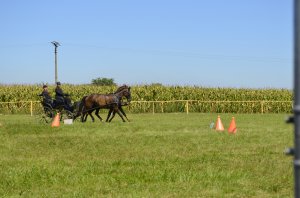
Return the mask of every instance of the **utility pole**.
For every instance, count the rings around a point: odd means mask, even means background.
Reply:
[[[58,81],[57,68],[57,49],[59,45],[60,47],[60,44],[56,41],[55,41],[50,42],[54,45],[55,49],[54,54],[55,52],[55,85]]]

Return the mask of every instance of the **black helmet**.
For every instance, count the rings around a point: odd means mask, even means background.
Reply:
[[[61,83],[59,82],[55,83],[58,85],[61,85]]]
[[[43,89],[49,87],[47,85],[43,85]]]

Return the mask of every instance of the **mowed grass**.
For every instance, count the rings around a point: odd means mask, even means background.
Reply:
[[[293,174],[292,157],[285,156],[283,152],[286,147],[293,146],[293,127],[284,123],[285,114],[220,114],[224,127],[228,128],[232,116],[235,116],[238,129],[237,135],[230,135],[226,132],[216,132],[210,128],[210,123],[216,121],[217,114],[196,114],[131,114],[127,116],[133,121],[129,123],[122,123],[119,117],[115,118],[112,123],[91,122],[83,123],[77,122],[72,125],[62,125],[58,128],[52,128],[48,125],[39,123],[34,117],[26,115],[0,115],[0,197],[151,197],[293,197]]]

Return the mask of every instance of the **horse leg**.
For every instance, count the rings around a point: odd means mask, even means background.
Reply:
[[[89,114],[92,119],[92,122],[96,121],[95,120],[93,116],[92,115],[93,110],[89,110],[91,111],[88,111],[88,116]],[[87,119],[87,116],[86,117]],[[86,119],[85,118],[85,120],[86,120]]]
[[[113,118],[114,118],[116,113],[117,107],[115,107],[112,109],[113,113],[113,114],[109,121],[110,122],[111,122]]]
[[[99,118],[102,123],[102,119],[103,120],[99,114],[100,108],[96,109],[95,115]]]
[[[93,120],[93,116],[91,116],[92,111],[90,110],[91,111],[86,111],[83,113],[82,114],[82,122],[86,122],[87,120],[88,115],[90,115]]]
[[[126,122],[121,113],[119,109],[116,110],[116,111],[123,121],[124,122]]]
[[[79,116],[81,116],[81,122],[85,122],[87,120],[84,118],[86,114],[85,108],[81,103],[81,107],[80,105],[79,110],[77,114]]]
[[[122,108],[122,106],[119,107],[120,112],[124,115],[128,122],[129,122],[131,121],[127,118],[126,114]]]
[[[107,123],[109,121],[109,117],[110,117],[113,110],[114,109],[110,108],[108,114],[106,121]]]
[[[82,113],[81,118],[81,122],[82,122],[86,121],[84,119],[84,115],[86,114]]]
[[[86,121],[87,113],[85,112],[84,114],[82,111],[81,116],[81,122],[85,122]]]
[[[111,121],[114,117],[117,112],[118,114],[121,118],[123,121],[124,123],[125,121],[122,115],[119,110],[118,106],[115,106],[113,110],[113,115],[112,118],[108,121],[111,122]]]
[[[89,116],[88,112],[84,112],[86,113],[82,113],[81,116],[81,122],[86,122],[87,120],[88,114]]]
[[[84,122],[86,122],[87,121],[88,113],[85,113],[84,116]]]

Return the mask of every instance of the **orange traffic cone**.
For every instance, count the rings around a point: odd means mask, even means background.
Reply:
[[[237,131],[235,120],[234,116],[233,118],[232,116],[232,120],[228,129],[228,132],[231,133],[235,134]]]
[[[218,131],[224,131],[224,127],[221,121],[220,116],[218,116],[216,124],[216,128],[214,128]]]
[[[52,121],[51,127],[59,127],[60,125],[60,117],[58,112],[54,118],[53,123]]]

